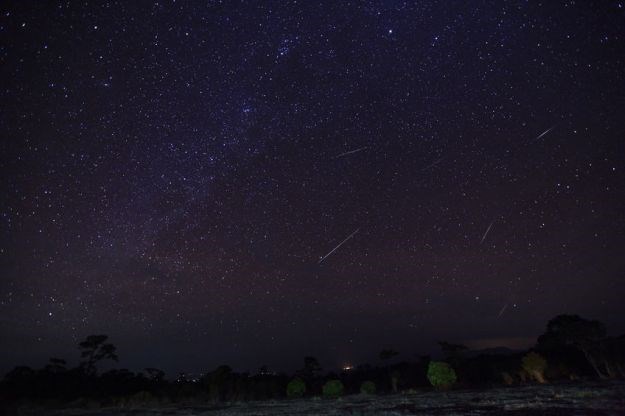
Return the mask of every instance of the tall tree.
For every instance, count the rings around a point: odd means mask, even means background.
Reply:
[[[304,364],[303,373],[306,377],[311,378],[321,371],[321,367],[316,357],[310,356],[305,356],[304,359]]]
[[[62,359],[56,358],[52,357],[54,358],[50,358],[48,364],[44,367],[44,371],[48,373],[61,373],[67,371],[66,368],[66,361]]]
[[[596,354],[601,342],[606,338],[606,330],[604,326],[601,322],[594,320],[587,320],[577,315],[559,315],[548,322],[546,332],[538,338],[537,347],[544,350],[555,349],[562,346],[571,346],[581,351],[584,355],[589,363],[600,378],[604,379],[609,377],[602,370],[597,358]]]
[[[398,391],[399,371],[395,370],[391,371],[389,367],[389,375],[393,392],[395,393]],[[379,358],[383,361],[387,361],[393,358],[398,355],[398,352],[392,349],[383,349],[379,354]]]
[[[115,361],[118,361],[118,357],[116,354],[116,348],[113,344],[107,343],[108,335],[91,335],[78,345],[81,351],[81,357],[86,361],[81,362],[81,366],[87,374],[95,374],[97,370],[96,363],[108,359]]]

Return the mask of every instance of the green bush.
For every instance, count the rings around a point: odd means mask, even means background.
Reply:
[[[372,381],[366,381],[361,384],[360,391],[362,394],[366,394],[370,395],[375,394],[376,390],[376,386],[374,382]]]
[[[336,379],[334,380],[330,380],[323,385],[322,392],[324,397],[336,398],[343,394],[344,387],[341,381]]]
[[[427,377],[430,382],[435,388],[443,390],[449,388],[456,382],[457,378],[456,374],[454,370],[449,364],[445,362],[435,361],[430,361],[428,368]]]
[[[302,397],[306,391],[306,385],[303,380],[299,378],[295,378],[288,383],[287,388],[287,397],[292,398]]]

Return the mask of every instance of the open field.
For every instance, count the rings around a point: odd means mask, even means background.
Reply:
[[[513,415],[625,415],[625,382],[613,383],[581,383],[571,384],[522,386],[481,390],[462,390],[447,392],[417,392],[404,394],[381,396],[350,395],[337,400],[315,398],[294,400],[229,403],[213,405],[188,403],[151,408],[115,408],[47,410],[22,408],[18,414],[29,415],[41,414],[63,416],[77,415],[104,416],[112,415],[117,416],[127,415],[140,416],[171,416],[194,415],[209,416],[254,415],[356,415],[360,416],[373,415],[395,416],[404,415],[497,415],[503,413]]]

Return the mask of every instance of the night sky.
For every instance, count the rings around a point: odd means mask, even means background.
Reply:
[[[407,359],[436,351],[438,339],[479,347],[529,347],[555,314],[574,313],[604,322],[612,335],[625,332],[625,45],[625,1],[281,1],[13,1],[0,5],[0,171],[0,371],[21,364],[40,366],[52,355],[77,363],[77,343],[88,335],[105,333],[118,348],[120,366],[137,370],[148,367],[199,373],[227,362],[236,370],[254,370],[264,364],[279,371],[301,367],[305,355],[315,355],[326,370],[344,363],[375,362],[380,349],[393,347]]]

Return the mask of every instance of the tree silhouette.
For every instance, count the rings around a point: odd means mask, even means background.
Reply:
[[[108,335],[91,335],[78,345],[81,350],[81,357],[86,360],[80,363],[85,373],[92,375],[96,373],[96,363],[103,360],[108,359],[118,361],[118,357],[115,352],[116,348],[113,344],[107,343]]]
[[[62,359],[56,358],[50,358],[48,363],[44,368],[45,372],[57,374],[60,373],[67,371],[66,366],[66,361]]]
[[[311,378],[313,377],[322,370],[317,358],[310,356],[306,356],[304,359],[304,367],[302,371],[302,375],[307,378]]]
[[[11,383],[18,383],[27,382],[35,376],[36,372],[31,368],[27,366],[17,366],[5,375],[5,380]]]
[[[224,401],[232,391],[233,377],[232,368],[227,365],[221,365],[205,376],[204,384],[207,384],[209,396],[213,399]]]
[[[601,322],[594,320],[587,320],[577,315],[559,315],[548,322],[546,332],[538,338],[537,346],[541,349],[545,350],[556,349],[563,346],[571,346],[581,351],[600,378],[608,378],[601,370],[594,354],[597,350],[601,341],[605,339],[606,335],[606,330],[604,326]]]
[[[385,349],[381,351],[379,355],[379,358],[384,361],[389,360],[394,357],[398,355],[398,352],[391,349]]]
[[[391,372],[389,368],[389,375],[391,383],[391,387],[394,393],[396,393],[398,389],[397,387],[399,379],[399,371],[396,370]],[[392,349],[385,349],[380,352],[379,356],[381,360],[385,361],[389,360],[398,355],[398,352]]]
[[[157,383],[163,382],[165,374],[162,370],[155,368],[145,368],[145,370],[148,379]]]
[[[620,337],[607,337],[602,343],[602,355],[604,359],[604,364],[609,377],[614,378],[620,375],[621,378],[625,379],[625,335],[621,335]]]

